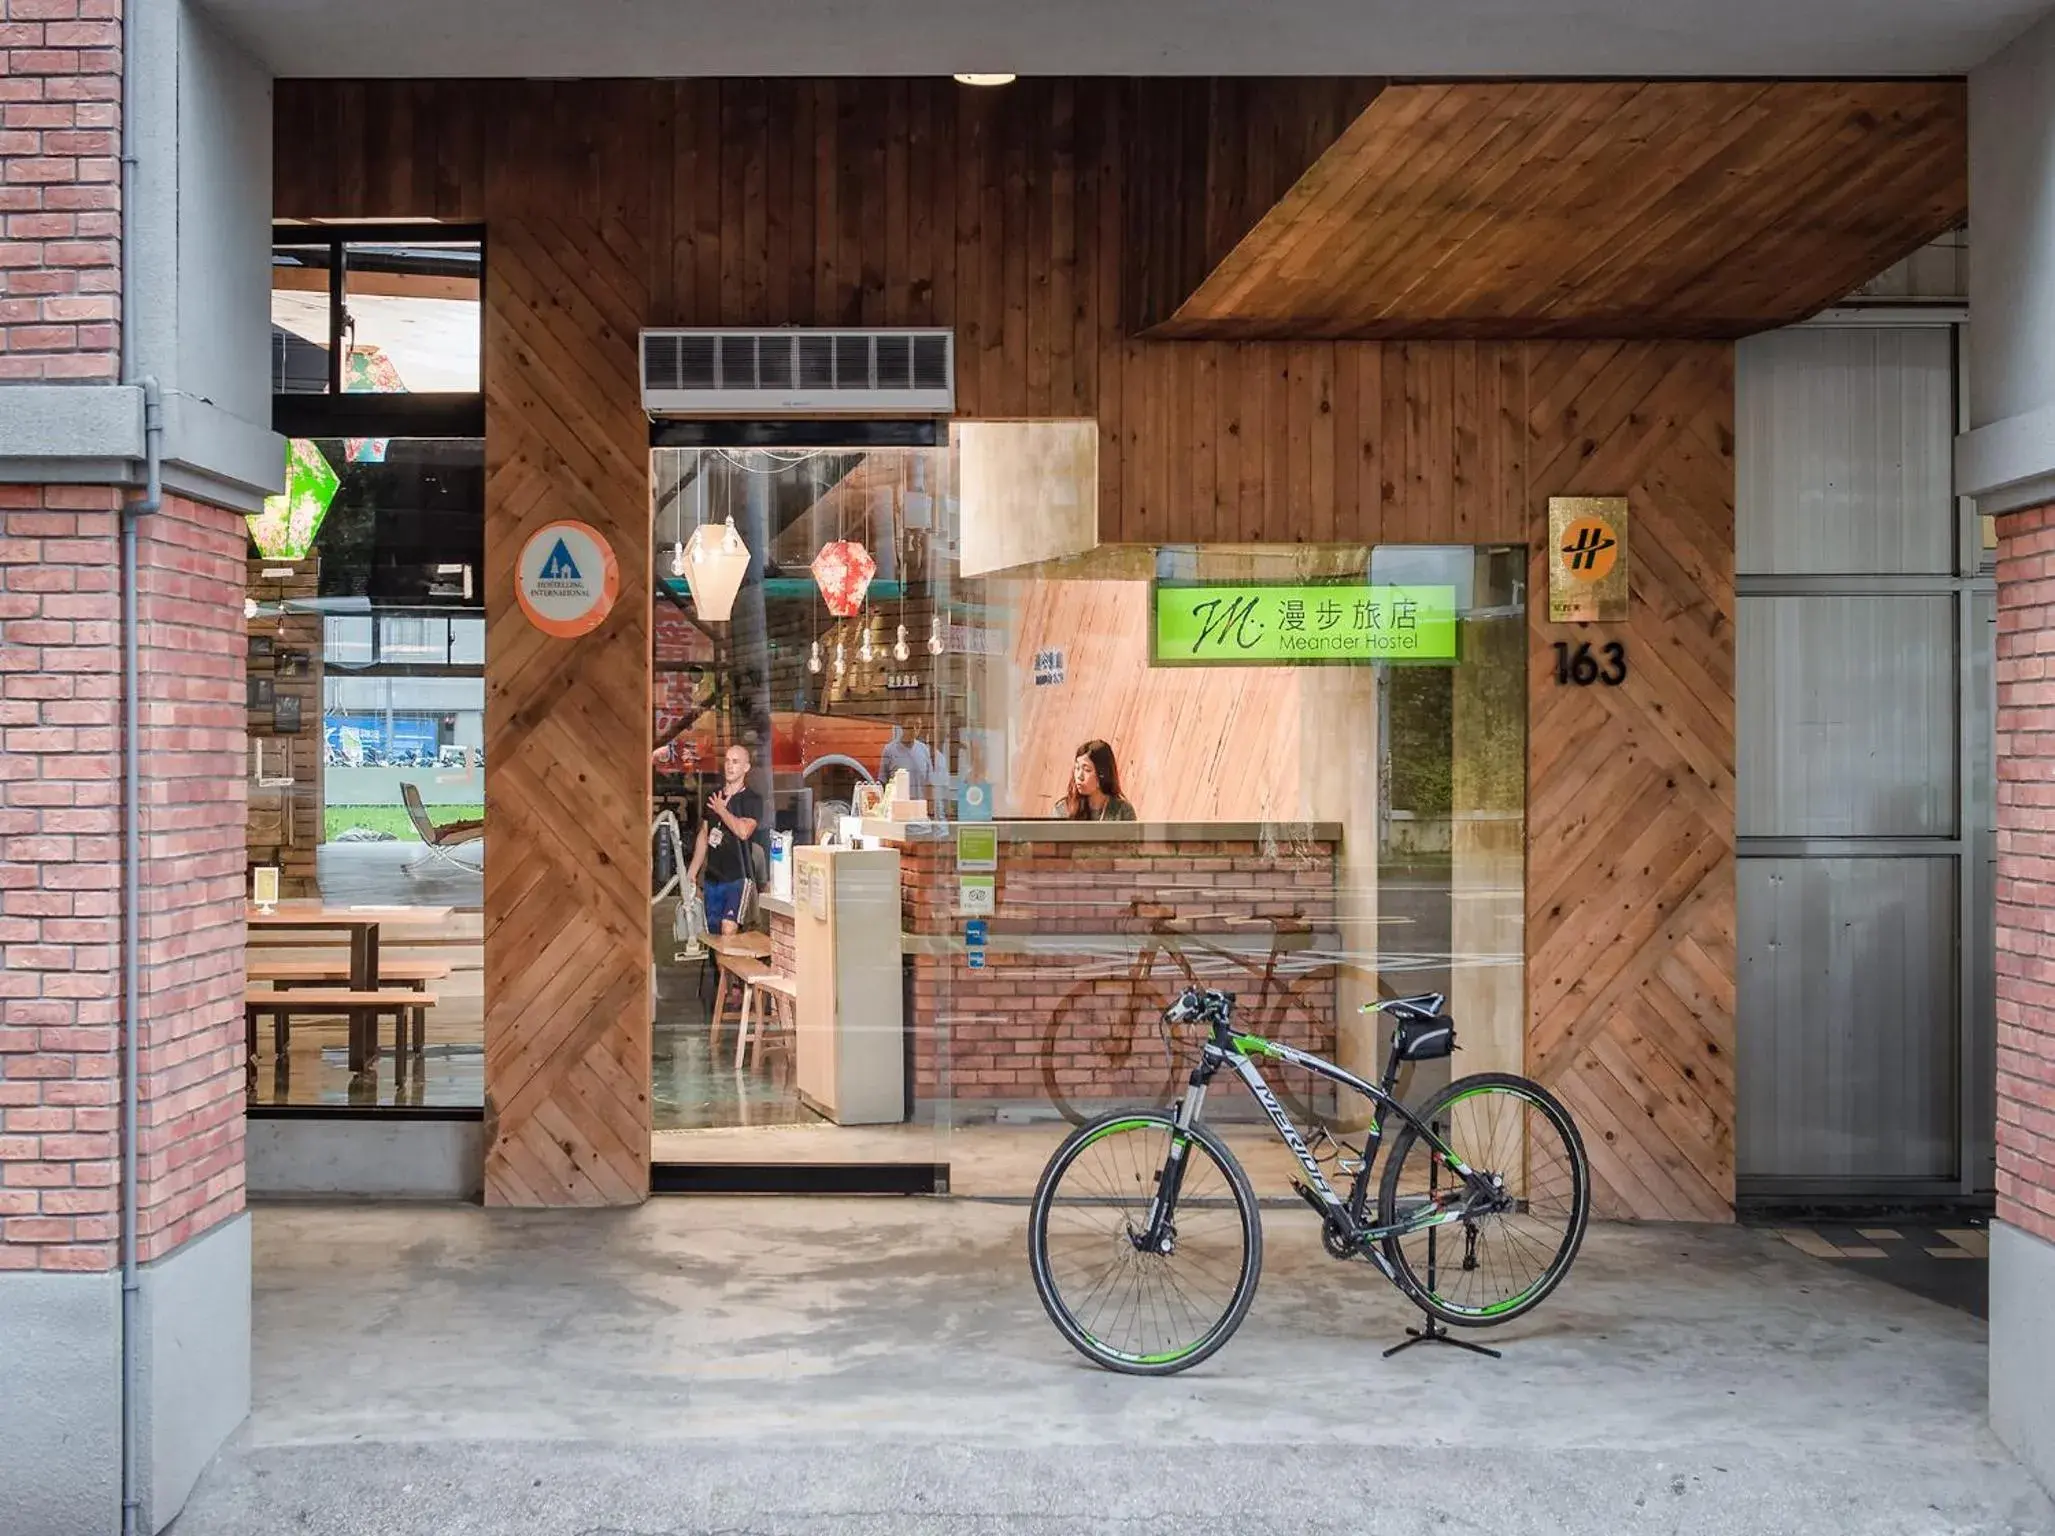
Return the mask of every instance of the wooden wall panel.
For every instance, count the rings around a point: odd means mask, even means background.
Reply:
[[[1010,752],[1003,769],[1001,814],[1044,817],[1067,786],[1077,745],[1096,736],[1116,744],[1124,791],[1143,819],[1154,821],[1287,821],[1309,816],[1301,784],[1301,678],[1309,668],[1158,669],[1149,667],[1150,587],[1135,579],[1014,579],[989,583],[990,603],[1010,614],[1010,658],[989,687],[1010,735]],[[1068,679],[1061,687],[1033,686],[1033,656],[1049,646],[1066,650]]]
[[[1734,337],[1792,322],[1836,301],[1967,217],[1967,90],[1962,80],[1931,81],[1698,81],[1472,82],[1395,85],[1382,92],[1182,301],[1150,289],[1152,335],[1187,337]]]
[[[294,82],[280,93],[276,195],[280,217],[463,217],[496,226],[513,201],[588,206],[610,252],[632,244],[646,261],[644,324],[939,324],[957,329],[959,409],[964,416],[1079,416],[1101,423],[1101,538],[1313,541],[1330,537],[1523,538],[1524,510],[1496,477],[1506,428],[1501,350],[1316,341],[1170,343],[1131,339],[1123,320],[1123,273],[1136,196],[1126,167],[1139,120],[1133,81],[1025,80],[1002,91],[966,90],[949,81],[725,81],[492,84],[491,135],[482,133],[482,86],[463,82]],[[1303,110],[1287,112],[1279,81],[1205,88],[1248,114],[1241,165],[1214,173],[1247,188],[1273,183],[1373,85],[1308,81]],[[608,157],[599,127],[637,151]],[[1481,414],[1457,428],[1458,399]]]
[[[648,158],[617,122],[599,114],[542,117],[494,144],[491,184],[497,189],[486,290],[487,536],[486,866],[484,896],[486,1202],[519,1206],[636,1203],[648,1194],[651,958],[647,874],[652,719],[647,424],[640,410],[635,336],[649,303],[648,207],[633,171]],[[521,544],[535,528],[564,517],[588,522],[610,541],[620,568],[620,597],[606,623],[569,641],[541,634],[517,611],[513,571]]]
[[[1595,1170],[1598,1215],[1691,1220],[1730,1220],[1734,1187],[1734,662],[1732,349],[1721,345],[1568,344],[1524,347],[1531,562],[1527,891],[1528,1071],[1560,1094],[1580,1124]],[[1631,604],[1625,625],[1551,625],[1546,612],[1547,497],[1625,493],[1630,501]],[[1561,687],[1554,682],[1554,640],[1624,641],[1631,672],[1621,687]]]

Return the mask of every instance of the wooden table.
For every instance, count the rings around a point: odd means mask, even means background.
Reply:
[[[267,912],[251,902],[246,908],[247,929],[346,932],[350,942],[350,991],[378,991],[380,927],[385,923],[431,926],[448,922],[453,908],[366,904],[330,904],[317,899],[281,901]],[[375,1014],[361,1011],[349,1015],[349,1063],[352,1073],[362,1072],[375,1061]]]

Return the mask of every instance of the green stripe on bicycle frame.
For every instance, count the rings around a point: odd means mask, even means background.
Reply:
[[[1521,1304],[1539,1285],[1540,1281],[1515,1296],[1480,1308],[1468,1308],[1449,1302],[1438,1293],[1432,1293],[1435,1299],[1453,1310],[1484,1316],[1492,1316],[1508,1311]],[[1505,1092],[1539,1108],[1538,1102],[1508,1084],[1500,1083],[1471,1090],[1451,1100],[1444,1108],[1451,1108],[1467,1099],[1495,1092]],[[1444,1154],[1451,1167],[1461,1168],[1451,1155]]]
[[[1277,1051],[1271,1042],[1255,1035],[1238,1035],[1232,1036],[1232,1044],[1237,1051],[1244,1055],[1276,1055]]]

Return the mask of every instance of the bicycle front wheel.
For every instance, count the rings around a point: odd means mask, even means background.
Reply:
[[[1247,1177],[1229,1150],[1202,1127],[1179,1130],[1172,1116],[1161,1112],[1114,1112],[1080,1127],[1058,1148],[1042,1176],[1029,1213],[1029,1259],[1036,1289],[1057,1330],[1085,1357],[1112,1371],[1166,1376],[1195,1366],[1224,1345],[1240,1324],[1254,1297],[1263,1255],[1258,1209]],[[1164,1220],[1164,1247],[1145,1253],[1137,1241],[1144,1235],[1170,1156],[1182,1142],[1183,1171],[1174,1205]]]
[[[1486,1326],[1507,1322],[1534,1308],[1562,1281],[1580,1247],[1589,1214],[1590,1176],[1581,1138],[1563,1105],[1539,1085],[1512,1074],[1486,1073],[1460,1079],[1440,1091],[1418,1114],[1464,1165],[1501,1185],[1504,1197],[1498,1210],[1384,1239],[1383,1247],[1401,1285],[1419,1305],[1452,1325]],[[1404,1122],[1392,1145],[1380,1188],[1378,1226],[1395,1226],[1434,1203],[1461,1200],[1466,1185],[1412,1124]]]

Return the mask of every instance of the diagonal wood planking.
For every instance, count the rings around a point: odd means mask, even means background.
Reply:
[[[645,871],[639,864],[649,819],[650,688],[646,423],[639,409],[634,338],[648,300],[648,252],[617,212],[573,196],[557,209],[527,208],[492,223],[487,298],[488,666],[486,780],[490,848],[485,874],[486,1201],[512,1205],[628,1204],[647,1196],[649,1163],[650,950]],[[529,532],[560,517],[588,522],[608,537],[620,566],[620,596],[610,618],[592,634],[569,641],[540,634],[518,613],[513,594],[513,561]]]
[[[1624,81],[1413,82],[1384,88],[1167,317],[1160,295],[1149,311],[1150,335],[1181,338],[1733,337],[1796,320],[1833,302],[1967,216],[1967,90],[1962,80]]]
[[[1594,1165],[1597,1214],[1645,1219],[1730,1220],[1733,1209],[1734,770],[1732,349],[1720,345],[1620,344],[1527,345],[1527,469],[1531,554],[1528,829],[1528,1068],[1561,1095],[1580,1124]],[[1553,625],[1548,622],[1545,553],[1548,496],[1620,494],[1630,497],[1631,610],[1624,625]],[[1631,674],[1619,688],[1557,686],[1554,641],[1625,641]]]

